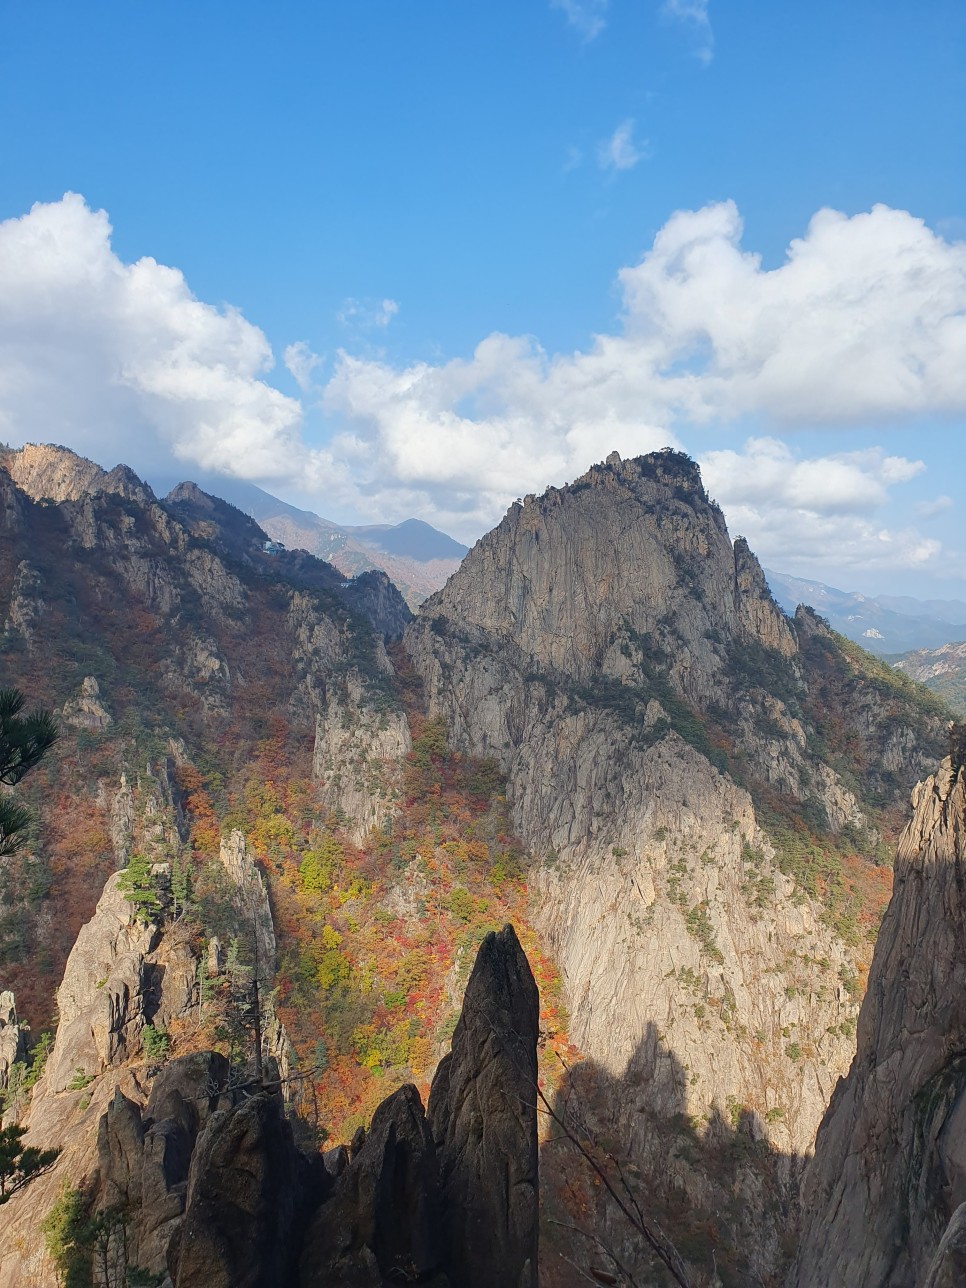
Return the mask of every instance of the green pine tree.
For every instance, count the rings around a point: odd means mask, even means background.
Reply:
[[[5,1204],[11,1196],[36,1176],[48,1170],[59,1156],[60,1149],[42,1150],[35,1147],[23,1145],[23,1138],[26,1133],[26,1127],[14,1124],[0,1129],[0,1205]]]
[[[135,907],[137,917],[146,922],[154,921],[160,914],[163,908],[159,882],[152,869],[151,860],[140,851],[135,851],[130,854],[127,866],[122,873],[118,883],[118,888]]]
[[[25,705],[24,695],[16,689],[0,689],[0,785],[15,786],[39,762],[59,737],[55,719],[50,713],[39,709],[26,716],[21,714]],[[14,853],[25,843],[33,820],[30,811],[5,794],[0,794],[0,857],[6,857]]]

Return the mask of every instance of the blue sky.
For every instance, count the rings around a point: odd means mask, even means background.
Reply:
[[[0,26],[0,437],[62,441],[110,464],[120,458],[149,473],[236,473],[332,517],[399,519],[413,512],[469,540],[496,520],[514,496],[571,478],[615,447],[626,454],[674,442],[702,460],[709,486],[767,563],[850,587],[966,594],[959,433],[966,411],[966,7],[959,1],[748,4],[713,0],[455,0],[167,4],[112,0],[91,4],[1,1]]]

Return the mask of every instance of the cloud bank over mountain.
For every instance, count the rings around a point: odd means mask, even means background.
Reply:
[[[753,427],[747,447],[708,452],[704,461],[708,482],[731,519],[774,563],[788,553],[843,551],[857,562],[930,563],[939,543],[915,530],[889,532],[876,518],[895,490],[922,471],[922,463],[883,450],[803,457],[780,438],[799,429],[894,425],[966,412],[966,244],[947,241],[909,213],[882,206],[852,217],[821,209],[775,269],[742,247],[741,216],[732,201],[671,215],[639,262],[619,270],[620,323],[575,353],[549,354],[535,338],[491,333],[467,357],[400,364],[379,353],[341,351],[328,369],[299,338],[289,340],[282,356],[302,395],[288,396],[268,381],[276,361],[265,333],[234,309],[197,300],[181,272],[148,258],[125,264],[112,249],[109,217],[71,194],[0,224],[0,434],[12,441],[57,439],[100,460],[131,459],[140,466],[173,455],[186,466],[258,481],[389,521],[414,512],[463,537],[472,537],[499,517],[515,495],[573,477],[613,448],[629,455],[668,445],[688,446],[687,433],[721,424]]]

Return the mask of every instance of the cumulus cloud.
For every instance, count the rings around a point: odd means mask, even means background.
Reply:
[[[598,145],[598,163],[601,169],[616,171],[624,171],[634,168],[647,154],[647,143],[638,144],[634,139],[635,121],[629,118],[621,122],[610,137]]]
[[[877,517],[889,497],[920,465],[888,453],[798,460],[780,440],[786,427],[873,425],[966,411],[966,245],[944,241],[912,215],[883,207],[852,217],[824,209],[773,269],[741,246],[741,217],[730,202],[673,214],[640,260],[619,272],[620,323],[576,352],[552,355],[535,338],[490,334],[467,357],[396,365],[383,356],[341,350],[323,383],[309,346],[295,341],[283,353],[287,368],[320,405],[332,436],[324,450],[306,444],[302,404],[267,383],[274,359],[265,335],[237,312],[198,301],[179,272],[148,259],[126,265],[111,249],[108,217],[72,195],[0,225],[0,439],[63,441],[108,464],[122,459],[142,470],[152,453],[170,452],[204,470],[295,486],[306,501],[317,491],[323,511],[339,503],[387,521],[416,513],[470,539],[499,518],[513,497],[573,478],[615,448],[625,456],[682,442],[695,428],[737,421],[762,428],[754,450],[708,458],[709,478],[734,527],[767,549],[799,524],[800,552],[836,547],[913,564],[933,557],[917,533],[884,533]],[[385,327],[397,307],[388,299],[362,303]]]
[[[678,442],[663,426],[649,425],[629,406],[612,406],[572,380],[568,362],[550,359],[534,342],[495,334],[479,344],[471,358],[438,365],[423,363],[402,369],[341,353],[324,395],[324,408],[347,427],[330,444],[336,455],[352,456],[355,477],[376,506],[393,504],[392,490],[400,486],[459,535],[473,535],[499,518],[512,497],[571,479],[612,448],[631,454]]]
[[[550,0],[551,8],[562,10],[568,23],[572,27],[588,42],[596,38],[605,27],[609,0]]]
[[[140,462],[156,458],[160,446],[209,470],[269,479],[279,475],[281,462],[306,456],[300,438],[301,406],[261,379],[273,366],[272,352],[263,333],[231,308],[219,309],[195,299],[180,272],[148,258],[126,265],[112,252],[107,214],[90,210],[81,197],[70,193],[59,202],[35,205],[27,215],[0,223],[0,436],[13,440],[65,441],[110,463],[119,458]]]
[[[787,571],[816,570],[826,567],[861,570],[915,569],[933,564],[941,552],[941,543],[908,526],[897,530],[884,525],[877,515],[893,502],[892,489],[919,475],[925,469],[924,462],[887,454],[880,448],[808,458],[799,457],[787,444],[772,437],[749,438],[742,450],[709,451],[701,460],[702,472],[707,488],[723,507],[732,533],[742,533],[764,562]]]
[[[285,348],[283,355],[284,364],[302,391],[307,392],[313,386],[313,373],[323,360],[321,356],[314,353],[304,341],[296,341]]]
[[[826,208],[814,215],[805,236],[792,242],[783,265],[766,271],[757,255],[741,250],[742,222],[733,202],[673,214],[639,264],[620,271],[625,307],[624,343],[645,356],[652,374],[661,374],[664,391],[681,409],[701,420],[755,410],[786,424],[855,422],[966,409],[966,364],[960,360],[966,345],[966,245],[947,243],[913,215],[880,205],[853,218]]]
[[[776,428],[880,423],[966,409],[966,247],[948,244],[909,214],[884,207],[850,218],[830,210],[820,211],[777,268],[767,269],[740,245],[741,221],[734,204],[727,202],[671,216],[641,261],[618,274],[623,297],[622,326],[575,353],[551,356],[534,339],[492,334],[468,358],[400,367],[341,353],[326,387],[323,404],[344,429],[339,441],[350,445],[367,494],[378,495],[395,483],[411,489],[462,533],[497,516],[507,497],[576,474],[614,448],[627,454],[675,443],[687,427],[747,418]],[[816,504],[828,534],[849,507],[871,508],[915,465],[885,454],[875,467],[838,461],[827,482],[820,468],[796,472],[797,505]],[[776,471],[760,451],[756,469]]]
[[[661,11],[666,18],[682,22],[691,30],[695,42],[694,51],[699,61],[707,65],[713,60],[714,44],[713,33],[710,21],[708,0],[665,0]]]

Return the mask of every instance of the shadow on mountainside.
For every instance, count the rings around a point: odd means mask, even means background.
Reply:
[[[640,1219],[669,1238],[686,1264],[693,1288],[779,1288],[795,1245],[799,1190],[805,1157],[776,1150],[767,1140],[765,1125],[757,1114],[736,1104],[699,1118],[688,1114],[688,1072],[651,1022],[622,1075],[616,1076],[590,1059],[568,1068],[545,1116],[540,1161],[542,1213],[541,1288],[575,1288],[590,1281],[648,1288],[676,1283],[640,1231]],[[636,1219],[633,1224],[607,1191],[607,1181]],[[592,1158],[607,1179],[595,1174]]]

